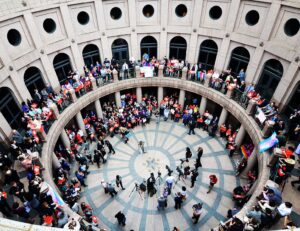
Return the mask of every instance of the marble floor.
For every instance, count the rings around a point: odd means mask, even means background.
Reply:
[[[196,135],[188,135],[186,127],[181,123],[176,123],[172,121],[162,121],[157,124],[154,120],[144,127],[139,126],[132,130],[128,144],[123,143],[119,136],[108,138],[116,149],[116,154],[108,156],[108,161],[98,169],[95,164],[90,166],[90,173],[87,178],[88,187],[83,188],[81,201],[85,201],[92,206],[100,221],[100,227],[109,230],[173,230],[174,225],[181,230],[208,230],[218,225],[220,220],[225,220],[227,210],[233,207],[232,191],[239,183],[240,179],[235,177],[235,160],[228,157],[228,151],[224,148],[226,143],[218,138],[211,138],[207,132],[200,129],[195,129]],[[199,174],[194,188],[190,188],[191,182],[189,177],[184,181],[178,181],[168,199],[168,207],[163,211],[157,211],[157,198],[162,191],[167,173],[165,165],[170,166],[174,171],[173,176],[177,178],[176,166],[180,165],[180,159],[185,157],[186,146],[191,148],[193,156],[189,164],[193,170],[197,150],[200,145],[204,150],[202,161],[203,167],[198,169]],[[157,194],[152,197],[142,195],[142,198],[134,189],[135,182],[139,184],[153,172],[156,178],[159,170],[162,174],[162,182],[156,186]],[[118,194],[113,199],[109,194],[105,194],[100,183],[102,179],[115,185],[115,178],[117,174],[122,176],[125,190],[117,188]],[[183,185],[187,187],[187,199],[180,210],[174,209],[174,193],[180,191]],[[203,202],[203,212],[197,225],[192,223],[192,205]],[[216,174],[219,180],[210,194],[206,194],[208,186],[210,174]],[[120,227],[114,215],[119,211],[123,211],[127,219],[125,227]],[[146,154],[141,154],[138,149],[138,141],[144,141]]]

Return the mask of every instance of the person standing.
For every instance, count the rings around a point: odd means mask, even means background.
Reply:
[[[188,134],[191,135],[191,133],[195,135],[195,131],[194,130],[196,126],[196,122],[195,122],[194,118],[190,118],[189,123],[189,130]]]
[[[116,175],[116,183],[117,187],[121,186],[121,189],[124,190],[126,189],[123,187],[122,178],[120,175]]]
[[[116,153],[112,145],[109,140],[106,140],[104,141],[106,146],[107,146],[109,150],[109,154],[112,154],[110,153],[115,154]]]
[[[198,160],[199,164],[199,167],[202,167],[201,159],[203,154],[203,148],[200,146],[199,145],[197,152],[197,156],[196,163]]]
[[[186,147],[186,151],[185,156],[187,163],[188,161],[188,159],[192,157],[192,153],[189,147]]]
[[[175,209],[180,209],[181,207],[182,201],[182,197],[180,192],[176,192],[178,193],[175,193],[174,202],[175,200]]]
[[[146,153],[145,150],[144,146],[145,142],[141,141],[140,140],[138,144],[140,151],[140,153]]]
[[[202,204],[200,203],[198,204],[193,205],[193,214],[192,219],[194,224],[198,223],[200,217],[202,213]]]
[[[8,204],[7,201],[7,196],[6,192],[5,192],[0,189],[0,212],[7,217],[12,217],[12,214],[10,213],[11,209]]]
[[[217,179],[216,175],[213,174],[209,176],[210,182],[209,188],[207,192],[207,194],[210,193],[210,192],[213,188],[216,183],[218,182],[218,177]]]
[[[111,183],[108,183],[107,187],[108,193],[112,196],[110,197],[115,197],[113,196],[117,195],[117,192],[114,187]]]
[[[195,187],[194,186],[195,181],[196,181],[199,174],[196,169],[192,171],[191,182],[191,188]]]
[[[94,161],[97,165],[99,169],[100,167],[100,155],[99,151],[95,149],[94,152]]]
[[[151,174],[147,181],[147,185],[148,195],[149,193],[151,198],[156,192],[156,190],[154,186],[156,181],[154,175],[154,173],[151,173]]]
[[[115,213],[115,218],[116,218],[119,224],[120,225],[125,226],[126,224],[126,218],[124,214],[124,212],[123,214],[120,210],[116,215]]]
[[[164,210],[167,205],[167,201],[165,197],[162,195],[158,198],[157,202],[158,201],[157,209],[159,210],[162,209]]]

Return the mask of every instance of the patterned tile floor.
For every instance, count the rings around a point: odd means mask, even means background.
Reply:
[[[235,178],[234,161],[228,157],[228,151],[224,149],[225,143],[218,138],[213,138],[209,136],[207,132],[200,129],[195,129],[197,135],[187,135],[187,129],[180,123],[175,123],[172,121],[162,121],[158,124],[153,121],[144,127],[140,126],[131,131],[132,136],[127,144],[123,143],[118,136],[109,139],[115,148],[117,154],[108,156],[108,162],[99,169],[95,165],[90,167],[90,173],[87,180],[88,187],[83,189],[81,201],[87,201],[94,209],[95,213],[99,218],[101,227],[111,230],[172,230],[175,225],[182,230],[210,230],[210,228],[217,226],[220,220],[225,220],[228,209],[232,208],[234,204],[231,199],[231,192],[239,183],[239,178]],[[177,178],[176,166],[180,164],[180,158],[185,158],[185,148],[190,147],[192,151],[193,155],[190,165],[193,166],[198,146],[202,146],[204,150],[202,161],[203,167],[198,169],[199,174],[194,188],[190,188],[191,181],[189,177],[185,182],[179,181],[172,190],[172,194],[168,197],[168,207],[163,211],[156,210],[157,202],[157,197],[162,190],[167,173],[164,165],[169,165],[174,171],[173,175]],[[131,193],[134,188],[135,183],[141,183],[144,178],[148,178],[153,171],[156,176],[159,169],[162,173],[163,183],[157,186],[157,195],[152,197],[142,197],[136,192]],[[106,181],[114,183],[116,174],[122,175],[123,183],[126,190],[123,191],[118,189],[118,195],[112,199],[109,194],[105,194],[103,189],[100,183],[103,178]],[[184,184],[187,188],[188,193],[187,199],[180,210],[174,210],[174,193],[180,190]],[[204,209],[198,224],[194,225],[191,220],[192,210],[192,205],[202,201]],[[206,193],[209,182],[208,176],[213,173],[220,179],[210,194]],[[118,225],[114,215],[121,210],[124,212],[127,219],[126,225],[123,229]],[[138,150],[138,141],[145,141],[145,154],[140,154]]]

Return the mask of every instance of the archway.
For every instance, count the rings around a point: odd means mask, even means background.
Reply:
[[[100,53],[98,47],[96,45],[92,44],[89,44],[84,47],[82,54],[84,61],[85,64],[88,68],[91,64],[95,65],[97,61],[98,62],[101,63]]]
[[[283,74],[283,67],[279,60],[271,59],[266,62],[265,63],[256,88],[257,91],[265,98],[269,100],[271,99],[274,93]]]
[[[150,36],[147,36],[142,39],[140,44],[141,50],[141,58],[145,53],[149,55],[150,59],[154,56],[155,57],[157,57],[157,41],[154,37]]]
[[[120,62],[122,62],[128,60],[129,60],[129,56],[128,45],[127,41],[123,39],[116,39],[112,44],[112,54],[114,58]]]
[[[177,36],[171,39],[173,40],[170,41],[170,45],[169,58],[173,58],[173,57],[180,60],[185,60],[186,58],[186,54],[187,44],[186,40],[182,37],[181,36]]]
[[[12,92],[9,88],[5,87],[1,87],[3,88],[0,88],[0,110],[3,115],[8,123],[11,127],[12,129],[16,129],[20,130],[21,128],[21,121],[22,113],[19,107],[19,106],[15,100],[15,98]]]
[[[25,84],[27,88],[32,96],[34,95],[34,90],[37,89],[40,91],[41,90],[44,88],[45,88],[45,84],[43,80],[43,78],[40,71],[37,67],[30,67],[25,71],[24,76],[24,78]]]
[[[63,53],[60,53],[56,55],[53,61],[53,66],[55,70],[60,83],[60,84],[64,84],[64,83],[67,79],[68,72],[73,70],[72,69],[72,68],[69,57],[67,54]]]
[[[231,68],[231,71],[232,75],[237,76],[239,73],[241,69],[243,69],[245,73],[250,59],[250,54],[246,48],[242,47],[237,47],[232,51],[231,56],[231,58],[229,63],[228,68]]]
[[[199,52],[198,63],[201,64],[201,69],[206,70],[214,69],[214,65],[215,63],[218,50],[218,47],[216,43],[212,40],[206,40],[201,43]]]
[[[290,114],[294,112],[294,110],[299,110],[300,108],[300,82],[298,82],[296,86],[293,94],[292,95],[292,96],[289,101],[285,110],[285,114],[289,116]]]

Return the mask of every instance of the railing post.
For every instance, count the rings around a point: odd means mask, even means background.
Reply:
[[[255,109],[256,105],[256,101],[251,99],[250,101],[249,99],[249,103],[246,109],[246,113],[249,115],[252,115]]]
[[[97,85],[96,80],[94,77],[91,77],[90,79],[92,87],[92,90],[96,90],[97,89]]]
[[[135,72],[136,78],[141,78],[141,73],[140,66],[135,66]]]
[[[182,77],[181,78],[185,80],[188,80],[188,68],[187,67],[183,67],[182,72]]]
[[[59,116],[59,111],[57,105],[54,103],[52,103],[49,107],[53,114],[53,116],[56,120]]]
[[[77,100],[76,93],[75,95],[75,90],[74,89],[70,89],[69,92],[71,99],[71,100],[74,104]]]
[[[113,74],[113,80],[114,82],[118,82],[119,81],[118,76],[118,71],[115,69],[114,68],[112,72]]]
[[[163,72],[164,66],[163,65],[159,65],[158,77],[161,78],[163,77]]]
[[[271,120],[267,120],[262,131],[262,136],[265,138],[271,135],[272,130],[275,123],[275,122]]]

